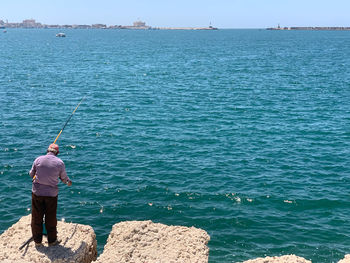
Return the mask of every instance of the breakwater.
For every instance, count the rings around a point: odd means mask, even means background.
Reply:
[[[32,262],[41,263],[54,262],[69,263],[73,262],[78,263],[105,263],[122,262],[126,263],[139,262],[155,263],[162,262],[185,263],[208,263],[209,255],[209,249],[207,245],[210,238],[206,231],[194,227],[172,226],[168,226],[150,221],[133,221],[121,222],[114,225],[105,246],[102,254],[97,257],[97,244],[95,232],[91,226],[83,225],[74,223],[58,222],[58,239],[60,243],[53,247],[48,247],[46,238],[44,238],[43,243],[40,247],[34,246],[33,242],[25,241],[31,237],[30,222],[31,214],[23,217],[6,231],[0,235],[0,262],[7,263],[28,263]],[[311,263],[311,261],[295,255],[285,255],[283,256],[270,256],[245,261],[242,263]],[[344,259],[340,260],[338,263],[350,263],[350,255],[345,255]]]
[[[278,26],[278,27],[271,28],[267,28],[267,30],[307,30],[324,31],[346,31],[350,30],[350,27],[282,27]]]
[[[53,247],[48,246],[46,238],[44,237],[42,246],[36,247],[33,242],[27,242],[31,236],[31,215],[23,217],[6,231],[0,235],[0,262],[14,263],[23,262],[27,263],[32,262],[41,263],[54,262],[69,263],[73,262],[78,263],[89,263],[97,260],[96,263],[130,262],[145,262],[149,263],[166,262],[178,262],[199,263],[208,262],[209,250],[208,246],[209,236],[205,231],[194,227],[170,226],[149,221],[134,221],[122,222],[114,225],[110,234],[106,245],[102,254],[97,259],[97,244],[95,232],[91,226],[73,223],[68,223],[59,221],[57,227],[59,244]]]

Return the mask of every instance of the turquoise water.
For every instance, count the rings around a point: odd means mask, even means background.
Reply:
[[[22,216],[30,213],[31,180],[27,174],[35,157],[44,153],[82,97],[87,96],[58,141],[68,173],[74,183],[71,189],[60,183],[58,219],[92,225],[97,235],[100,254],[113,224],[126,220],[150,220],[166,224],[193,226],[204,229],[211,235],[209,262],[235,262],[268,255],[295,254],[317,262],[336,262],[350,252],[349,204],[350,136],[350,33],[346,32],[240,30],[188,31],[65,30],[67,38],[55,38],[56,30],[10,30],[0,34],[0,174],[0,234]]]

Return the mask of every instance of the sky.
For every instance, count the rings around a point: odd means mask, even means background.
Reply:
[[[155,27],[203,27],[211,25],[220,28],[258,28],[275,27],[279,24],[283,26],[350,26],[350,0],[229,0],[136,0],[130,1],[110,0],[0,0],[0,19],[10,22],[20,22],[26,19],[34,19],[38,22],[45,24],[95,24],[99,23],[108,25],[130,25],[137,20],[145,21],[147,25]]]

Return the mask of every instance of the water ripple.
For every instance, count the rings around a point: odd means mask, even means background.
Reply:
[[[348,38],[347,32],[273,32],[257,30],[221,30],[214,32],[167,31],[69,30],[65,41],[57,41],[54,30],[10,30],[0,40],[0,57],[2,64],[0,75],[0,175],[3,182],[0,186],[0,233],[5,230],[22,216],[30,213],[30,196],[31,182],[28,172],[35,157],[43,153],[59,132],[69,115],[85,94],[86,99],[65,129],[58,142],[61,148],[60,156],[65,162],[68,174],[74,182],[72,189],[60,184],[58,218],[94,226],[98,241],[98,249],[101,253],[113,223],[125,220],[152,220],[156,222],[201,227],[210,234],[210,262],[236,262],[266,255],[296,254],[317,262],[336,262],[347,253],[350,234],[347,224],[349,220],[349,205],[348,198],[350,137],[349,120],[350,55],[346,45]]]

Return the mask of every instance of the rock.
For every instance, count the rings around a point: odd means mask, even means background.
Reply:
[[[184,262],[199,263],[208,262],[209,250],[207,244],[210,238],[206,231],[194,227],[170,226],[150,221],[129,221],[115,224],[109,236],[103,252],[98,258],[96,263],[129,262],[145,262],[150,263],[169,262]]]
[[[340,263],[350,263],[350,254],[346,254],[348,255],[345,255],[344,259],[343,259],[337,262]]]
[[[91,226],[69,223],[58,221],[57,229],[58,233],[58,240],[62,240],[60,244],[52,247],[48,247],[47,238],[43,236],[43,246],[36,249],[34,242],[31,242],[20,250],[19,248],[32,236],[30,224],[31,222],[31,215],[23,217],[0,236],[0,262],[13,263],[45,262],[56,262],[65,263],[63,262],[89,263],[96,259],[97,255],[97,244],[94,231]]]
[[[311,261],[304,259],[304,258],[293,255],[283,255],[285,256],[276,257],[278,256],[272,257],[258,258],[242,262],[245,263],[311,263]]]

